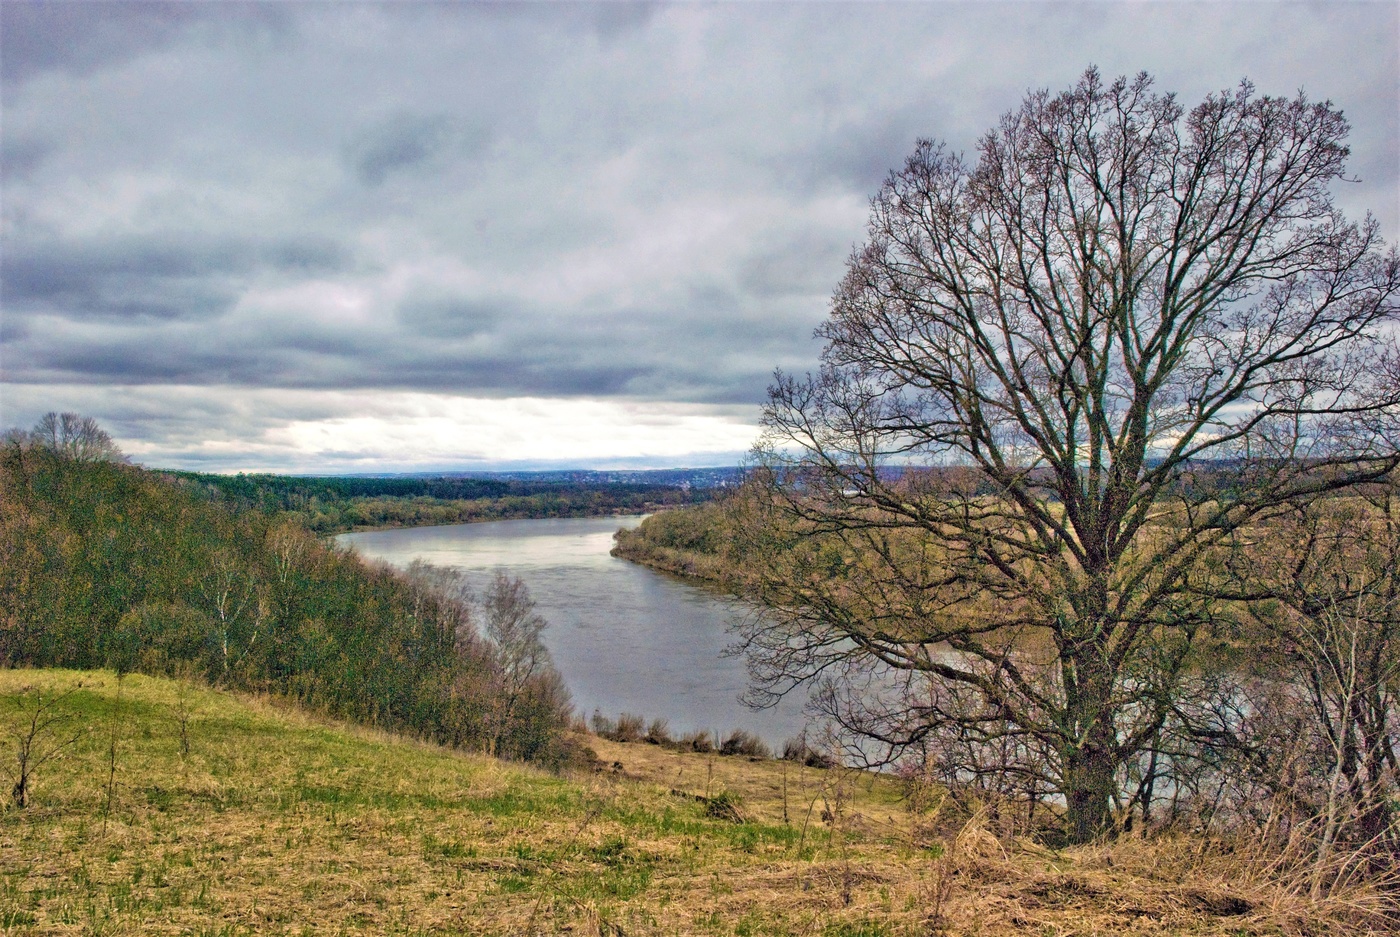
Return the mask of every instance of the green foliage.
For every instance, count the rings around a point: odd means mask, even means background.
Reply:
[[[217,475],[187,472],[164,473],[203,498],[220,501],[238,510],[258,510],[268,514],[286,513],[319,534],[371,528],[439,525],[501,519],[600,516],[701,501],[709,496],[707,489],[684,489],[671,485],[502,480],[451,477],[419,478],[302,477],[261,474]]]
[[[723,583],[726,578],[726,546],[731,540],[730,533],[732,524],[726,501],[713,501],[659,512],[650,516],[634,529],[617,531],[613,555],[679,575]]]
[[[212,684],[277,693],[336,716],[413,733],[445,743],[556,765],[571,755],[561,735],[570,713],[567,694],[552,667],[542,667],[527,680],[509,679],[500,649],[477,634],[461,597],[324,543],[295,522],[257,510],[234,510],[190,484],[115,461],[83,461],[13,438],[0,452],[0,664],[114,669],[164,675],[195,670]],[[499,700],[507,684],[516,698],[506,716],[499,715]]]

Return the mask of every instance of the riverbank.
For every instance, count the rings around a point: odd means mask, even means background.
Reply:
[[[346,533],[426,527],[436,527],[510,520],[538,520],[612,517],[651,513],[671,506],[664,502],[641,499],[621,498],[621,503],[603,502],[590,495],[583,498],[534,496],[463,500],[445,500],[428,498],[356,500],[342,504],[318,505],[309,510],[285,512],[294,516],[315,533],[324,536]]]
[[[462,570],[466,587],[478,592],[489,585],[498,568],[523,579],[537,605],[536,612],[550,623],[541,636],[571,691],[576,709],[588,718],[596,709],[613,718],[624,711],[667,720],[676,734],[705,730],[722,737],[741,727],[760,736],[770,747],[781,749],[785,741],[802,733],[805,692],[777,707],[754,712],[737,700],[749,685],[744,661],[724,653],[734,642],[733,628],[749,610],[718,591],[608,555],[618,527],[638,524],[640,516],[618,518],[513,520],[496,523],[344,534],[337,542],[354,545],[360,556],[405,568],[415,560]]]
[[[725,529],[724,507],[714,502],[701,505],[692,505],[648,517],[642,524],[632,529],[618,531],[610,555],[650,568],[713,586],[723,586],[727,572],[722,552]]]
[[[345,533],[360,533],[393,530],[455,526],[463,524],[478,524],[509,520],[579,519],[615,517],[622,518],[649,514],[672,508],[668,505],[645,505],[638,509],[628,508],[616,508],[603,511],[553,515],[518,514],[497,516],[470,516],[463,520],[454,520],[411,522],[397,522],[377,524],[365,524],[321,534],[324,537],[333,537]]]
[[[459,524],[498,520],[596,517],[650,512],[673,506],[703,502],[719,490],[678,483],[607,481],[572,477],[554,478],[378,477],[338,476],[216,475],[185,472],[161,472],[176,484],[241,510],[251,509],[296,520],[313,532],[324,535],[356,531]],[[651,472],[640,474],[665,477],[675,473]]]
[[[983,809],[884,776],[704,755],[582,737],[597,753],[596,769],[564,777],[311,716],[285,704],[135,675],[118,682],[110,672],[0,671],[6,739],[16,738],[22,686],[74,691],[52,711],[63,718],[41,742],[74,741],[35,771],[32,806],[0,810],[0,930],[8,934],[398,934],[819,935],[823,937],[1028,934],[1350,935],[1387,933],[1373,893],[1359,883],[1345,895],[1311,902],[1282,869],[1245,845],[1167,837],[1056,852],[1033,845]]]

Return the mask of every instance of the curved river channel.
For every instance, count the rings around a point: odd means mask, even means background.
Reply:
[[[773,747],[798,734],[803,727],[802,700],[788,698],[774,708],[753,712],[737,700],[748,680],[742,660],[721,655],[734,638],[729,627],[745,612],[740,605],[687,582],[609,555],[615,530],[640,524],[641,516],[599,518],[518,520],[344,534],[336,539],[361,553],[403,567],[417,557],[435,565],[462,568],[473,590],[481,590],[499,568],[524,581],[549,625],[543,638],[572,693],[577,710],[588,717],[596,708],[614,719],[620,711],[669,720],[672,735],[703,728],[722,734],[739,727],[759,735]]]

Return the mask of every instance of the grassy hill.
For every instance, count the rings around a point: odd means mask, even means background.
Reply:
[[[565,777],[307,715],[284,702],[201,689],[176,681],[98,671],[0,670],[0,766],[10,770],[37,696],[71,691],[45,713],[62,717],[38,738],[39,747],[76,739],[36,771],[28,808],[0,808],[0,932],[11,934],[492,934],[705,935],[1122,934],[1262,935],[1382,932],[1386,925],[1363,886],[1324,905],[1310,905],[1277,866],[1251,875],[1248,857],[1199,841],[1165,839],[1056,853],[1027,843],[985,811],[953,808],[932,788],[907,788],[893,778],[586,739],[600,757],[595,769]]]
[[[571,758],[563,733],[571,714],[566,691],[535,632],[518,634],[503,645],[501,628],[533,609],[522,584],[505,581],[493,611],[486,608],[496,586],[473,598],[453,572],[423,566],[403,572],[320,540],[297,523],[254,509],[238,509],[156,472],[109,461],[82,462],[22,439],[0,442],[0,666],[118,668],[165,676],[198,674],[211,685],[276,694],[336,717],[547,765]]]

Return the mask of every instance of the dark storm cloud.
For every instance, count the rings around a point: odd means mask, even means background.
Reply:
[[[816,363],[813,335],[850,252],[863,238],[869,197],[924,136],[973,154],[978,138],[1033,88],[1065,89],[1093,62],[1108,76],[1150,70],[1188,106],[1248,75],[1264,92],[1332,98],[1354,123],[1351,170],[1364,182],[1337,190],[1349,216],[1375,209],[1388,238],[1398,233],[1397,10],[1393,4],[581,4],[26,3],[0,1],[3,120],[0,130],[0,325],[6,381],[29,389],[4,398],[0,424],[25,421],[10,400],[41,401],[43,388],[152,388],[120,416],[124,426],[192,426],[174,412],[200,395],[179,388],[234,388],[258,403],[221,415],[230,437],[335,412],[328,395],[372,392],[546,398],[615,398],[623,403],[757,405],[776,367],[801,372]],[[309,401],[307,414],[268,416],[278,398],[257,388],[288,388]]]
[[[423,165],[442,155],[452,141],[452,128],[447,117],[398,113],[386,118],[358,134],[346,147],[346,157],[354,172],[365,185],[374,186],[381,185],[390,174]],[[474,139],[472,149],[478,144]]]
[[[3,12],[0,31],[0,76],[6,84],[15,84],[47,70],[60,69],[85,76],[101,68],[119,64],[142,53],[172,45],[202,26],[222,35],[286,29],[289,19],[278,5],[235,2],[208,3],[93,0],[6,0],[0,7]]]
[[[327,238],[289,239],[177,239],[171,236],[121,236],[113,238],[75,240],[22,239],[0,257],[0,298],[9,317],[20,317],[38,312],[59,314],[72,319],[108,318],[129,321],[143,319],[181,319],[206,320],[230,310],[241,294],[240,282],[253,275],[270,272],[288,276],[324,275],[348,269],[350,253],[341,245]]]

